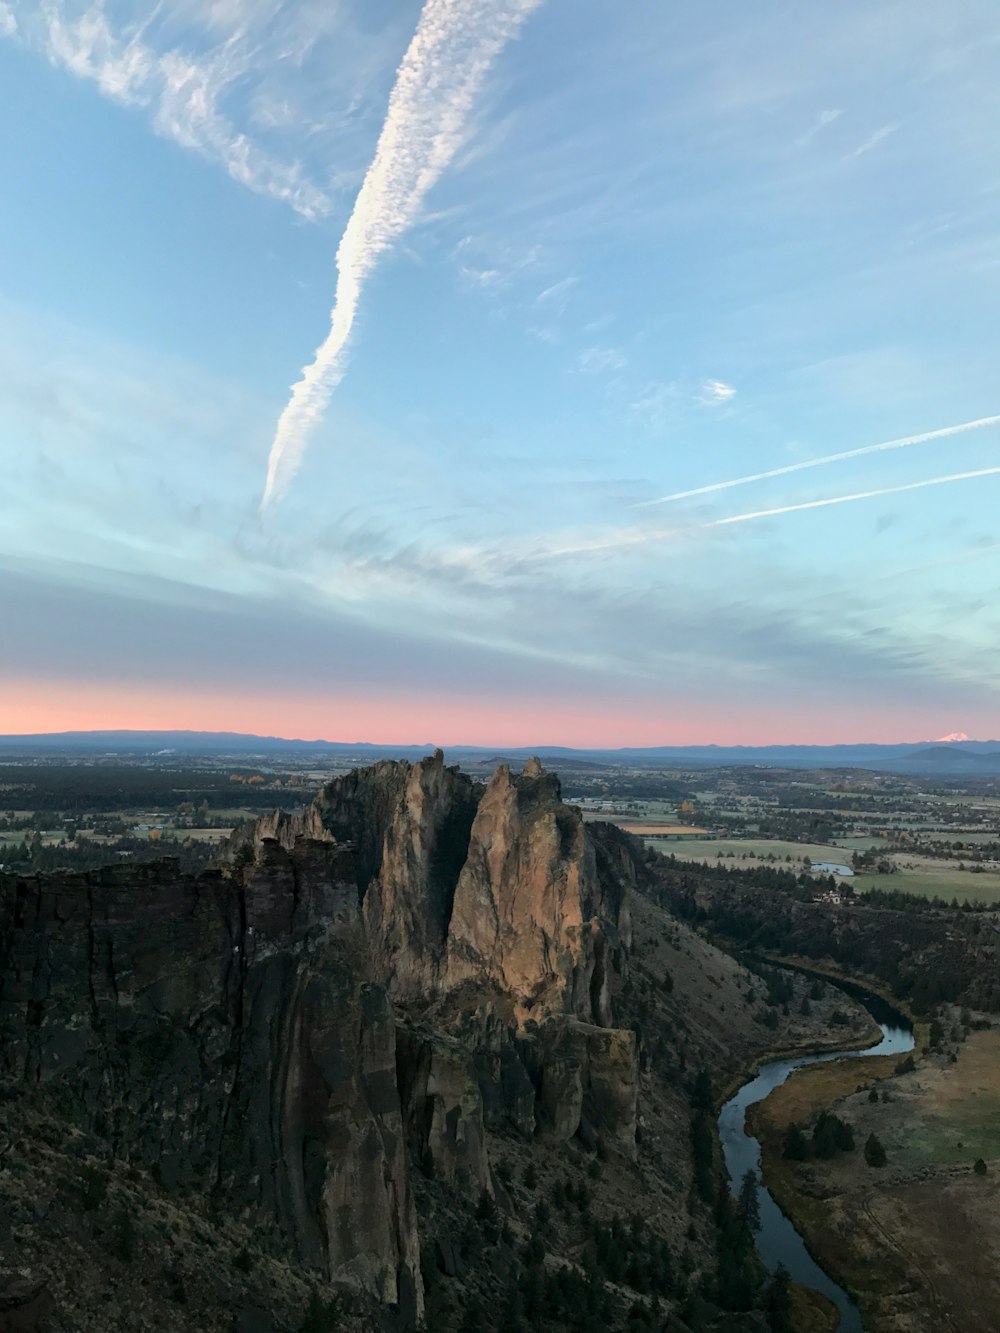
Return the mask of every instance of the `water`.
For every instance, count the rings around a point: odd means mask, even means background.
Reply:
[[[751,1169],[761,1179],[761,1150],[759,1142],[745,1130],[746,1109],[763,1099],[800,1067],[837,1059],[902,1054],[914,1048],[912,1029],[903,1015],[878,998],[847,982],[840,988],[864,1005],[878,1022],[882,1033],[881,1041],[864,1050],[826,1052],[768,1063],[721,1108],[718,1124],[725,1161],[734,1194],[738,1194],[744,1175]],[[839,1311],[838,1333],[864,1333],[859,1310],[848,1294],[821,1269],[807,1250],[804,1241],[763,1184],[758,1185],[760,1227],[756,1239],[758,1252],[769,1272],[774,1273],[781,1264],[796,1283],[819,1292],[833,1302]]]

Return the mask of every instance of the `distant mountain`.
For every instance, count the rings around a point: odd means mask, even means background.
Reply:
[[[907,756],[906,761],[911,764],[939,765],[943,768],[974,768],[1000,764],[1000,749],[973,749],[968,746],[949,745],[937,745],[921,749]]]
[[[871,744],[764,746],[664,746],[611,749],[579,749],[541,744],[519,747],[457,745],[448,747],[449,760],[484,766],[505,759],[516,765],[535,753],[562,766],[615,765],[630,767],[700,766],[721,767],[744,765],[797,769],[852,768],[915,774],[1000,774],[1000,741],[959,740],[935,743],[925,741],[892,745]],[[228,732],[115,730],[0,736],[0,755],[11,757],[91,757],[107,755],[158,757],[178,756],[311,757],[328,762],[369,762],[386,757],[414,759],[432,752],[434,745],[385,745],[297,739]]]

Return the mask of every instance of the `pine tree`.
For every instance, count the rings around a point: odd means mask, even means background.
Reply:
[[[809,1154],[808,1143],[802,1130],[799,1125],[793,1122],[786,1129],[783,1146],[783,1155],[786,1159],[800,1161],[806,1160]]]
[[[873,1132],[866,1141],[864,1150],[866,1163],[871,1167],[880,1168],[886,1164],[887,1158],[884,1147]]]
[[[744,1219],[751,1232],[759,1231],[761,1224],[758,1188],[759,1182],[755,1171],[751,1169],[745,1173],[742,1181],[739,1196],[739,1206]]]

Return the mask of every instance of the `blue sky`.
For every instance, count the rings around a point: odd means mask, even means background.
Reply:
[[[76,726],[202,726],[373,740],[624,743],[896,739],[1000,733],[997,675],[1000,465],[1000,221],[1000,14],[991,0],[789,4],[607,5],[596,0],[458,0],[308,3],[0,3],[0,79],[8,111],[0,127],[5,204],[0,214],[0,614],[0,732]],[[289,421],[289,394],[329,331],[342,238],[360,273],[353,323],[315,413]],[[932,438],[790,472],[790,466],[925,434]],[[263,506],[269,459],[286,432],[280,485]],[[392,88],[413,59],[411,99]]]

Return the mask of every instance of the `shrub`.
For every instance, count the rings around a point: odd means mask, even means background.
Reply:
[[[132,1263],[136,1257],[138,1248],[135,1228],[130,1214],[124,1206],[117,1211],[112,1226],[112,1245],[115,1255],[124,1263]]]
[[[81,1203],[85,1211],[96,1211],[104,1202],[107,1195],[107,1179],[106,1174],[94,1165],[88,1165],[81,1173],[79,1185]]]
[[[793,1122],[786,1129],[783,1145],[783,1155],[786,1159],[800,1161],[806,1160],[809,1152],[808,1142],[800,1126]]]
[[[330,1300],[323,1300],[315,1290],[311,1296],[301,1324],[299,1326],[299,1333],[337,1333],[346,1310],[346,1302],[340,1297],[335,1295]]]
[[[887,1158],[884,1147],[873,1132],[866,1141],[864,1151],[866,1163],[872,1168],[881,1168],[886,1164]]]

